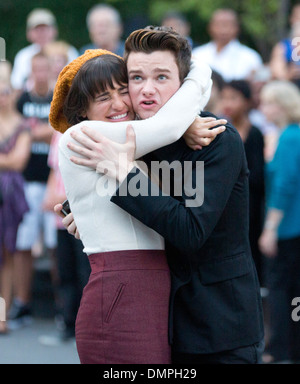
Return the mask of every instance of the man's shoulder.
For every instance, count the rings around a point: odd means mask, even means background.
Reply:
[[[186,148],[186,154],[189,150],[189,155],[195,158],[202,158],[204,159],[210,157],[214,154],[217,154],[223,157],[226,152],[230,157],[235,156],[243,156],[244,152],[244,146],[240,135],[237,130],[229,121],[226,125],[225,131],[216,136],[216,137],[209,145],[202,148],[202,150],[195,151],[191,150],[187,145]],[[200,114],[201,117],[213,117],[218,118],[218,117],[207,111],[205,111]]]
[[[238,51],[239,49],[240,54],[241,54],[246,57],[251,58],[257,61],[262,62],[262,59],[260,54],[254,49],[246,45],[239,42]]]
[[[219,118],[211,112],[205,110],[200,113],[200,117],[210,117]]]
[[[236,128],[229,122],[228,121],[226,125],[226,129],[223,133],[226,132],[230,132],[238,141],[242,141],[241,140],[240,136]],[[208,111],[202,111],[200,115],[200,117],[213,117],[217,119],[220,119],[220,117]],[[215,140],[213,142],[218,138],[219,138],[223,137],[222,133],[221,134],[217,136]]]
[[[15,61],[27,59],[31,59],[31,57],[39,51],[39,47],[35,44],[30,44],[20,49],[17,53],[15,57]]]

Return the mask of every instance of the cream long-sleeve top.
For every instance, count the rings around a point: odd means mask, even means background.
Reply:
[[[62,136],[59,143],[59,165],[68,199],[86,254],[124,250],[147,249],[164,249],[164,240],[160,235],[137,220],[110,201],[111,196],[118,186],[117,182],[90,168],[74,164],[69,158],[75,154],[67,147],[68,143],[74,141],[70,135],[72,131],[79,131],[83,125],[92,127],[110,139],[121,143],[125,142],[127,125],[132,124],[136,137],[136,159],[154,150],[177,141],[191,124],[209,100],[212,82],[211,77],[211,70],[208,65],[193,60],[190,72],[179,89],[169,100],[153,117],[143,120],[112,123],[97,121],[84,121],[68,129]]]

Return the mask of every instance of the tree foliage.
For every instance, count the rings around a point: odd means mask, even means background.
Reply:
[[[113,5],[120,11],[124,24],[124,38],[135,28],[141,28],[147,24],[159,24],[162,16],[166,10],[177,10],[184,13],[191,24],[192,29],[191,36],[199,45],[208,41],[207,26],[210,16],[215,9],[222,7],[235,9],[239,15],[241,23],[241,40],[256,49],[267,59],[271,48],[283,35],[287,26],[289,7],[297,1],[295,0],[230,0],[182,0],[107,0],[102,2]],[[0,37],[4,38],[6,42],[7,59],[12,61],[17,51],[28,44],[26,37],[26,17],[33,8],[40,7],[49,8],[57,17],[60,39],[66,40],[78,49],[89,41],[85,20],[88,11],[97,1],[91,0],[0,0]]]

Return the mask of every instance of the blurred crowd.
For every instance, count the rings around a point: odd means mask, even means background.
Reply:
[[[52,206],[65,200],[66,196],[59,170],[57,145],[60,136],[48,125],[48,116],[54,88],[59,72],[71,61],[87,49],[102,48],[123,56],[124,47],[122,19],[118,11],[109,5],[97,4],[90,9],[85,19],[90,38],[85,46],[76,48],[59,38],[55,15],[49,9],[35,9],[28,15],[25,32],[29,44],[17,53],[13,62],[0,62],[0,296],[6,300],[7,322],[0,322],[0,334],[6,334],[18,327],[25,327],[32,319],[32,284],[34,273],[34,260],[45,257],[51,260],[51,275],[58,321],[58,341],[63,342],[74,337],[75,321],[81,295],[90,273],[88,261],[84,254],[82,244],[65,230],[59,217],[54,215]],[[291,318],[292,298],[300,296],[300,159],[300,62],[293,39],[300,36],[300,3],[291,8],[289,19],[289,34],[273,47],[269,62],[264,62],[258,52],[239,41],[240,26],[238,13],[230,9],[217,9],[212,15],[208,25],[209,41],[201,45],[192,41],[189,21],[180,13],[171,11],[164,15],[160,24],[170,26],[189,40],[194,58],[208,62],[213,71],[213,85],[211,97],[206,109],[218,116],[227,118],[237,129],[244,143],[249,170],[250,207],[249,212],[249,236],[265,306],[266,340],[265,363],[300,361],[300,325]]]

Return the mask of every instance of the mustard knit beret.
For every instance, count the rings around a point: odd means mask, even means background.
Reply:
[[[91,50],[86,50],[84,54],[73,60],[73,61],[63,68],[59,75],[54,89],[53,98],[51,104],[49,116],[49,121],[51,126],[56,130],[63,133],[71,126],[67,121],[67,120],[63,113],[63,105],[72,84],[74,78],[79,70],[85,62],[95,57],[108,54],[113,55],[119,57],[119,56],[109,51],[100,49],[89,49]]]

